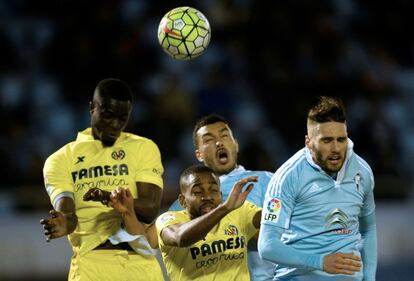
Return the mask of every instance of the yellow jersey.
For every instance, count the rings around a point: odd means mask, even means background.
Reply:
[[[253,218],[260,209],[253,204],[246,201],[241,207],[231,212],[227,215],[207,234],[205,238],[188,247],[177,247],[165,245],[160,235],[163,229],[171,225],[184,223],[190,221],[190,217],[186,210],[182,211],[172,211],[164,213],[157,218],[156,223],[159,245],[162,256],[168,275],[172,281],[209,280],[237,281],[250,280],[247,262],[247,242],[258,232],[253,223]]]
[[[136,182],[144,182],[154,184],[163,189],[163,182],[162,178],[163,170],[159,149],[152,140],[129,133],[122,133],[112,147],[104,147],[100,141],[93,138],[91,128],[79,132],[76,140],[66,145],[47,158],[43,170],[46,189],[53,205],[60,197],[68,196],[74,199],[78,224],[74,232],[69,235],[69,240],[74,252],[83,255],[105,241],[111,235],[118,231],[122,220],[120,215],[112,208],[105,206],[99,202],[83,201],[84,194],[90,189],[96,187],[110,192],[117,187],[129,188],[135,199],[138,195]]]

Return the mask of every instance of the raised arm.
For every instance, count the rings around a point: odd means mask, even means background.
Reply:
[[[135,213],[138,218],[142,222],[147,223],[151,223],[155,220],[158,215],[160,208],[162,189],[154,184],[147,183],[141,182],[137,182],[136,185],[138,195],[138,199],[134,199],[134,205]],[[92,188],[85,193],[84,198],[85,201],[95,201],[100,202],[105,205],[109,204],[111,192],[105,191],[98,188]]]
[[[158,241],[157,236],[154,225],[152,225],[147,229],[144,224],[139,221],[136,215],[134,208],[134,200],[132,195],[129,189],[118,188],[112,191],[108,205],[113,208],[122,215],[123,221],[125,228],[129,234],[134,235],[144,235],[152,248],[156,248],[158,245]]]
[[[254,186],[251,182],[256,182],[258,177],[248,177],[237,182],[234,186],[229,196],[225,202],[221,204],[211,211],[186,223],[170,225],[161,231],[161,238],[166,245],[180,247],[186,247],[204,238],[211,229],[226,215],[230,212],[240,207],[245,201],[247,196]],[[244,191],[243,188],[247,183],[250,183]]]

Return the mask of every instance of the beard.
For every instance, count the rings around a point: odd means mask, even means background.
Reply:
[[[330,165],[329,161],[328,160],[329,156],[325,157],[325,160],[323,157],[321,152],[317,151],[315,154],[316,162],[325,172],[329,174],[338,172],[341,169],[344,162],[344,157],[342,156],[341,155],[340,162],[338,165]]]

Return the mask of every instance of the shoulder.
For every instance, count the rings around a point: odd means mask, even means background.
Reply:
[[[125,142],[131,145],[137,146],[138,148],[149,149],[158,150],[158,147],[156,143],[152,140],[148,138],[130,133],[123,133],[125,137]]]
[[[156,224],[157,228],[161,226],[163,226],[169,224],[177,223],[186,219],[187,216],[186,215],[185,211],[167,211],[159,216],[156,220]]]
[[[311,168],[309,164],[306,159],[304,149],[301,149],[296,153],[276,170],[269,183],[268,191],[271,196],[276,196],[276,194],[280,193],[282,189],[287,190],[285,189],[298,188],[300,185],[300,181],[304,173],[307,169]]]
[[[72,153],[71,153],[76,145],[76,141],[73,141],[63,146],[46,158],[45,165],[50,164],[48,163],[53,163],[57,161],[62,161],[66,159],[70,159],[72,157]]]

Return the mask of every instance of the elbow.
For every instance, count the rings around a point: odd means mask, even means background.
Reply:
[[[186,235],[180,235],[177,240],[177,247],[187,247],[193,244],[193,242],[190,238],[185,236]]]

